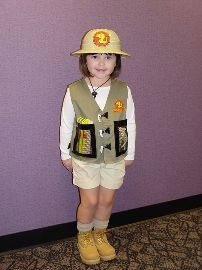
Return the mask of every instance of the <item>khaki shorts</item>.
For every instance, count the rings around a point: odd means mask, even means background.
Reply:
[[[123,183],[123,179],[125,174],[125,164],[124,160],[122,160],[116,163],[108,164],[103,163],[99,164],[90,163],[78,160],[74,158],[72,158],[73,172],[73,184],[81,188],[86,189],[91,189],[100,186],[102,186],[109,189],[116,189],[120,188]]]

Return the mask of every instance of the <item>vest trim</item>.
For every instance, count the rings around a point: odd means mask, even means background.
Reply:
[[[97,157],[96,150],[96,144],[95,129],[95,125],[93,124],[83,124],[77,123],[76,130],[76,134],[74,139],[73,148],[72,152],[77,155],[90,158],[95,158]]]
[[[127,119],[123,120],[117,121],[114,121],[114,129],[115,141],[115,145],[116,157],[117,157],[126,153],[128,148],[128,141],[127,124]]]

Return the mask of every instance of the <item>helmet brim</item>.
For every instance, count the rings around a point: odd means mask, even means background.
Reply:
[[[111,49],[113,50],[108,49],[107,52],[105,47],[102,51],[102,49],[94,50],[85,50],[81,49],[73,52],[69,55],[74,56],[80,56],[82,54],[92,54],[96,53],[94,54],[101,53],[109,53],[118,54],[122,56],[128,57],[131,56],[127,53],[123,51],[119,50],[116,50],[118,51]]]

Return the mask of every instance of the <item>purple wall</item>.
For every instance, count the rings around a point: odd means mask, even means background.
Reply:
[[[77,189],[72,186],[70,176],[61,165],[58,145],[60,112],[66,85],[80,77],[77,58],[70,57],[69,52],[78,48],[82,34],[87,30],[94,27],[109,27],[118,32],[122,40],[123,48],[131,53],[132,57],[123,61],[123,70],[121,78],[127,81],[134,94],[136,109],[137,133],[136,160],[134,166],[128,169],[124,187],[118,192],[114,212],[121,211],[199,194],[202,190],[202,94],[201,90],[202,80],[202,36],[201,32],[202,18],[202,2],[198,0],[191,1],[185,0],[150,1],[118,0],[90,0],[86,1],[74,0],[48,0],[26,1],[9,0],[0,2],[0,118],[1,122],[0,143],[1,151],[0,182],[0,235],[4,235],[69,222],[75,220],[75,212],[78,201]]]

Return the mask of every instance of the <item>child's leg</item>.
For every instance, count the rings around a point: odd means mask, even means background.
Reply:
[[[87,224],[91,223],[93,220],[96,210],[98,202],[99,194],[99,187],[95,187],[97,188],[87,189],[85,189],[79,188],[80,200],[80,204],[77,211],[77,219],[80,223]]]
[[[98,201],[97,206],[94,217],[95,219],[103,221],[109,220],[109,219],[111,215],[113,204],[115,196],[116,190],[114,189],[108,189],[104,187],[100,186],[99,188]]]
[[[106,229],[108,225],[109,220],[112,210],[112,208],[115,196],[116,190],[104,188],[105,187],[100,186],[99,193],[97,209],[96,210],[94,220],[94,227],[95,229],[93,233],[95,243],[99,253],[101,259],[106,260],[111,260],[115,258],[116,256],[115,250],[109,243],[107,239],[106,233]]]
[[[86,264],[96,264],[100,262],[100,257],[98,253],[97,249],[95,245],[92,233],[92,229],[94,225],[93,222],[93,218],[97,205],[99,188],[87,189],[85,189],[79,188],[80,198],[80,204],[78,208],[77,215],[77,228],[79,232],[78,235],[78,247],[82,261]]]

